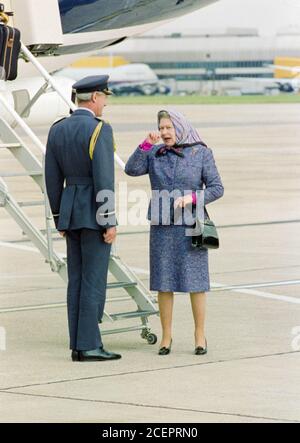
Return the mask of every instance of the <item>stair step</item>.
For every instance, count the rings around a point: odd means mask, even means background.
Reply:
[[[43,201],[30,201],[32,202],[28,201],[30,202],[18,202],[18,205],[21,207],[31,207],[40,206],[44,206],[45,202]]]
[[[58,232],[56,228],[52,228],[51,231],[52,234],[58,234]],[[46,235],[47,231],[48,230],[43,229],[39,231],[43,234],[41,235]]]
[[[116,314],[110,314],[110,316],[113,320],[126,319],[138,318],[142,317],[146,317],[157,314],[157,312],[149,311],[135,311],[133,312],[128,312]]]
[[[0,143],[0,149],[4,149],[19,148],[21,147],[21,144],[17,143],[10,143],[4,144],[6,143]]]
[[[137,286],[137,282],[119,282],[115,283],[110,283],[107,285],[107,289],[127,288],[129,288]]]
[[[0,170],[0,176],[5,178],[20,177],[29,177],[38,176],[42,176],[42,172],[41,171],[37,171],[19,172],[11,172],[13,173],[1,172]]]

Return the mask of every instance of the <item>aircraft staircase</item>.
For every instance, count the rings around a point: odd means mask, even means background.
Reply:
[[[20,137],[16,131],[17,126],[22,129],[31,142],[38,148],[44,158],[45,146],[26,123],[22,117],[31,108],[41,95],[50,90],[56,91],[59,95],[73,111],[77,108],[69,98],[68,99],[56,84],[53,78],[22,43],[22,55],[27,61],[32,63],[45,79],[45,83],[37,93],[23,112],[18,114],[0,93],[0,103],[14,120],[11,125],[4,119],[0,118],[0,153],[2,149],[8,150],[23,167],[24,172],[14,172],[0,171],[0,207],[4,208],[18,225],[26,236],[38,250],[50,266],[52,271],[58,274],[67,285],[67,258],[63,256],[54,249],[55,236],[57,232],[54,228],[52,216],[45,188],[44,173],[44,165]],[[134,302],[137,309],[130,312],[108,313],[106,309],[102,320],[112,323],[122,320],[140,319],[140,324],[126,327],[103,330],[102,335],[136,331],[141,331],[141,336],[150,344],[154,344],[158,341],[156,335],[152,333],[148,323],[149,317],[158,314],[154,299],[144,285],[116,253],[116,249],[113,246],[109,266],[109,271],[116,281],[107,285],[108,294],[106,307],[111,302],[119,302],[129,300]],[[30,177],[41,190],[41,201],[17,201],[12,195],[6,182],[8,177],[23,177]],[[38,206],[43,207],[43,215],[45,222],[45,229],[41,230],[35,225],[25,212],[24,208]],[[109,297],[115,289],[122,289],[126,292],[126,296],[116,297]],[[124,171],[124,164],[116,153],[116,161]],[[63,303],[55,306],[66,306]]]

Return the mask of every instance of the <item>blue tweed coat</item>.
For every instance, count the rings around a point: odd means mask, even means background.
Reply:
[[[182,194],[186,191],[197,191],[202,189],[205,184],[204,201],[206,205],[222,197],[224,190],[220,176],[217,169],[213,155],[212,150],[201,145],[191,147],[184,149],[184,158],[180,157],[170,152],[166,155],[158,157],[155,155],[162,145],[154,147],[151,151],[144,151],[138,147],[126,164],[125,172],[131,176],[141,176],[149,173],[151,183],[152,191],[161,191],[166,190],[170,192],[178,189]],[[148,218],[154,224],[163,224],[162,219],[162,206],[159,207],[159,214],[155,211],[151,211],[151,203],[149,204]],[[170,223],[172,223],[172,207],[170,207]],[[152,201],[153,210],[155,206]]]
[[[174,225],[172,221],[172,207],[170,207],[170,225],[162,224],[161,205],[158,213],[151,213],[151,206],[149,206],[148,219],[152,221],[150,237],[150,289],[154,291],[169,292],[207,292],[210,288],[208,261],[208,252],[204,250],[194,250],[191,245],[191,238],[186,236],[186,227]],[[184,149],[184,157],[180,157],[171,152],[164,156],[156,157],[156,153],[162,145],[156,146],[151,151],[143,151],[139,146],[135,151],[126,164],[126,173],[131,176],[140,176],[149,174],[152,191],[173,190],[177,189],[181,191],[197,191],[202,189],[205,184],[204,197],[205,206],[222,197],[224,193],[224,189],[214,158],[212,150],[199,144],[195,146]]]

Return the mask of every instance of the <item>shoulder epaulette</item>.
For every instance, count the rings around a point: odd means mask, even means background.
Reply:
[[[116,141],[115,143],[114,133],[113,135],[113,140],[114,152],[118,151],[117,150]],[[108,121],[104,122],[103,123],[107,124],[113,131],[113,129],[109,122]]]
[[[116,142],[114,137],[114,133],[113,136],[113,140],[114,152],[118,151],[117,150],[117,147]],[[107,121],[103,123],[107,124],[113,131],[112,127],[108,121]]]
[[[103,125],[107,125],[111,127],[110,123],[108,121],[104,120],[103,119],[99,117],[95,117],[98,122],[102,122]]]
[[[58,123],[68,118],[66,117],[62,117],[64,118],[61,118],[55,121],[52,125],[52,127]]]
[[[106,124],[110,126],[111,125],[107,122],[98,117],[95,117],[98,122],[98,124],[95,129],[93,133],[90,141],[89,152],[91,160],[93,160],[93,157],[96,144],[103,128],[104,124]],[[113,135],[113,139],[114,153],[117,150],[115,140]]]

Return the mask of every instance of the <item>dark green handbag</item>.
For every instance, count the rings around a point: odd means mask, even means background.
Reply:
[[[197,219],[195,226],[194,226],[196,230],[197,234],[192,237],[192,247],[200,249],[219,249],[219,238],[217,230],[214,222],[210,218],[205,207],[205,211],[207,216],[203,221]]]

